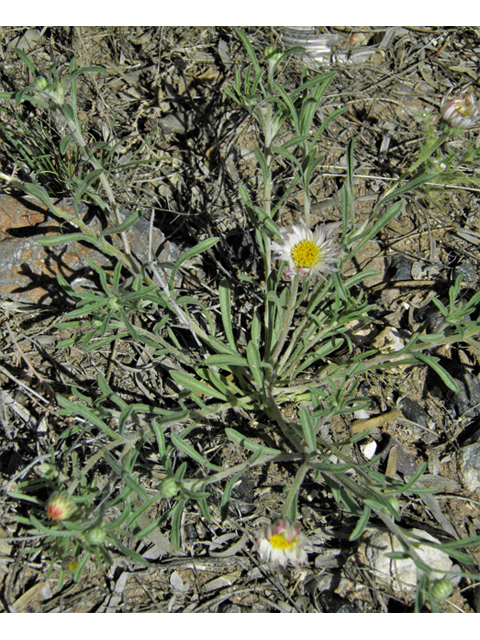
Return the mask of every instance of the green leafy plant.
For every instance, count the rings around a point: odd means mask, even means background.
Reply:
[[[99,285],[96,290],[76,290],[59,276],[59,283],[75,305],[56,326],[78,332],[57,346],[92,352],[116,340],[149,346],[155,358],[167,358],[176,396],[160,408],[146,401],[130,404],[120,398],[102,376],[98,379],[99,393],[95,401],[74,389],[75,402],[59,394],[60,415],[74,417],[78,422],[62,434],[62,440],[81,433],[98,435],[98,451],[80,471],[75,455],[70,457],[70,480],[56,483],[44,478],[41,483],[23,482],[9,496],[36,504],[30,516],[18,518],[32,536],[39,536],[63,558],[74,557],[79,564],[73,573],[77,580],[91,555],[100,563],[109,561],[109,545],[134,559],[144,560],[120,539],[138,540],[148,536],[158,525],[169,523],[171,544],[179,549],[181,516],[188,503],[196,503],[206,520],[211,518],[211,487],[221,488],[221,517],[226,517],[233,485],[249,467],[285,460],[295,468],[294,480],[286,492],[281,516],[295,524],[300,492],[305,479],[326,485],[339,506],[357,518],[349,539],[358,540],[372,521],[380,522],[402,542],[401,557],[412,557],[419,570],[416,607],[419,611],[426,599],[438,606],[442,591],[429,568],[420,560],[406,528],[401,526],[400,499],[429,492],[421,483],[425,465],[403,483],[375,470],[376,459],[360,464],[351,455],[352,448],[368,435],[366,431],[337,442],[327,432],[333,416],[347,416],[370,404],[357,390],[363,375],[395,367],[430,366],[451,390],[458,384],[431,352],[435,347],[462,342],[475,346],[480,327],[479,294],[462,300],[460,278],[451,286],[448,306],[433,298],[444,320],[434,332],[426,322],[409,336],[401,350],[354,349],[351,325],[372,310],[361,285],[373,272],[359,272],[345,279],[344,267],[402,211],[402,196],[440,179],[436,156],[441,141],[430,139],[410,168],[378,201],[361,227],[356,226],[353,214],[353,143],[348,143],[346,180],[340,194],[341,218],[336,241],[332,229],[311,232],[311,186],[323,158],[317,155],[318,139],[342,109],[333,110],[318,127],[314,118],[335,75],[330,72],[309,77],[304,71],[300,86],[288,93],[275,75],[291,53],[270,47],[260,61],[243,30],[236,30],[250,58],[250,66],[237,72],[227,95],[255,121],[260,142],[254,151],[261,177],[260,194],[241,184],[240,196],[249,217],[263,262],[262,283],[244,275],[243,280],[263,301],[254,311],[244,345],[239,342],[232,312],[233,276],[219,281],[215,314],[196,296],[179,294],[174,285],[175,277],[188,259],[212,251],[219,238],[210,238],[186,250],[175,263],[137,265],[129,251],[128,232],[140,214],[136,211],[125,221],[120,219],[106,171],[83,138],[76,111],[76,82],[80,73],[105,73],[99,68],[77,69],[74,60],[66,77],[60,80],[55,70],[42,77],[22,52],[18,54],[36,77],[32,87],[1,97],[19,104],[26,99],[61,113],[70,131],[59,143],[62,155],[71,144],[91,169],[76,186],[73,215],[53,205],[45,188],[1,175],[10,184],[34,196],[75,229],[71,233],[42,239],[44,246],[73,240],[87,242],[115,260],[111,274],[89,260]],[[217,418],[232,408],[254,425],[265,419],[278,438],[276,447],[246,435],[241,428],[223,427],[227,439],[250,455],[244,463],[225,469],[213,463],[191,438],[204,420]],[[42,502],[33,496],[46,489],[65,492],[79,507],[73,516],[53,525],[41,517]],[[84,223],[77,206],[85,195],[113,211],[113,226],[100,233]],[[152,496],[142,488],[136,464],[141,453],[153,450],[165,479]],[[294,193],[302,203],[301,228],[291,233],[279,226],[278,213]],[[94,468],[101,460],[111,468],[110,483],[101,489],[95,486]],[[290,167],[289,183],[280,191],[275,188],[276,165],[281,161]],[[141,517],[159,503],[166,504],[161,515],[147,522]],[[467,562],[455,544],[441,546],[452,557]],[[114,233],[123,237],[122,250],[111,242]],[[295,406],[294,418],[285,417],[285,404]],[[461,542],[464,547],[480,543],[480,537]],[[100,183],[106,204],[95,188]],[[446,170],[451,174],[452,158]]]

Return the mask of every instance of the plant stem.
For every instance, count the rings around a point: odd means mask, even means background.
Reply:
[[[306,460],[302,465],[298,471],[290,488],[282,509],[282,517],[289,519],[293,522],[297,519],[291,512],[292,506],[294,502],[298,500],[298,496],[301,486],[306,475],[309,469],[309,460]]]
[[[289,330],[291,326],[292,317],[297,303],[297,295],[300,276],[296,275],[292,282],[288,304],[283,321],[281,332],[274,351],[269,361],[274,365],[283,347]]]
[[[115,216],[116,221],[119,226],[122,223],[115,197],[105,174],[105,170],[96,159],[95,157],[88,153],[86,143],[80,130],[75,120],[68,117],[64,110],[63,116],[81,151],[83,158],[89,161],[95,169],[103,170],[99,177]],[[130,258],[131,252],[127,236],[125,232],[121,232],[121,236],[124,247],[125,254]],[[138,276],[139,270],[136,264],[132,261],[134,272]]]

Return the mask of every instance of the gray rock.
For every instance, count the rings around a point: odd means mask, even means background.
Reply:
[[[402,255],[395,255],[392,259],[389,269],[391,281],[403,281],[411,279],[411,272],[413,263],[414,262]]]
[[[362,550],[369,566],[373,571],[380,582],[389,583],[394,591],[402,593],[405,589],[413,591],[417,582],[417,570],[413,559],[391,559],[384,555],[393,551],[404,551],[398,539],[388,532],[375,531],[371,534]],[[435,579],[441,579],[452,567],[452,562],[447,554],[435,548],[420,543],[416,550],[422,561],[431,568]],[[434,543],[441,542],[423,530],[413,529],[412,533]]]
[[[427,427],[428,415],[419,403],[410,399],[406,397],[402,399],[401,405],[401,409],[402,413],[406,419],[411,421],[424,427]]]
[[[459,276],[457,275],[462,275],[462,282],[468,283],[472,283],[476,282],[477,278],[477,272],[475,267],[472,263],[468,262],[463,262],[456,266],[453,273],[454,280]]]
[[[468,492],[473,492],[480,487],[480,442],[463,447],[460,451],[457,457],[457,462],[458,470],[461,480]]]
[[[50,304],[58,298],[60,292],[56,275],[61,275],[69,282],[82,279],[90,272],[87,257],[106,269],[111,269],[115,260],[103,254],[87,243],[67,242],[49,247],[41,246],[37,240],[48,235],[59,235],[64,229],[64,225],[57,222],[44,207],[23,198],[19,199],[4,195],[0,199],[0,297],[4,303],[21,304]],[[126,233],[132,253],[139,265],[146,265],[149,260],[149,244],[150,222],[141,216]],[[152,260],[175,262],[180,254],[180,250],[174,243],[166,242],[163,233],[153,225],[151,248]],[[120,236],[115,235],[108,238],[118,248],[124,248]],[[72,200],[64,200],[57,206],[71,212]],[[100,232],[102,228],[100,221],[96,218],[92,218],[89,224]],[[87,213],[86,205],[80,205],[79,211],[83,215]],[[120,214],[124,218],[132,213],[121,209]]]

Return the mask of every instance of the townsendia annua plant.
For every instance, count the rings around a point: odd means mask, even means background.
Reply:
[[[343,268],[402,210],[402,196],[439,177],[428,170],[429,160],[440,145],[432,144],[396,184],[384,193],[360,228],[354,221],[353,170],[353,143],[347,144],[347,178],[340,194],[341,216],[336,227],[311,229],[311,186],[323,159],[316,154],[320,136],[342,109],[331,112],[318,127],[314,118],[335,75],[332,71],[309,78],[305,70],[299,87],[287,92],[275,75],[291,54],[270,46],[261,62],[244,32],[237,30],[250,59],[249,67],[237,71],[227,95],[252,118],[262,142],[254,150],[263,182],[260,194],[241,185],[239,191],[263,259],[262,282],[243,275],[242,279],[263,301],[253,313],[245,347],[240,346],[231,311],[233,274],[218,283],[220,318],[194,295],[180,296],[174,286],[175,276],[187,259],[213,249],[219,238],[211,238],[184,252],[175,264],[136,263],[129,250],[128,231],[140,214],[136,211],[125,222],[118,218],[115,197],[103,167],[89,151],[79,130],[76,112],[76,84],[80,72],[101,72],[97,67],[78,71],[74,62],[64,80],[51,73],[36,79],[31,88],[1,97],[17,103],[28,99],[60,112],[71,130],[69,140],[93,166],[78,186],[72,215],[57,209],[41,186],[24,183],[1,174],[10,184],[34,196],[71,225],[72,233],[42,240],[43,245],[85,240],[117,261],[112,277],[90,261],[100,283],[98,291],[75,291],[62,277],[58,281],[76,305],[57,326],[79,331],[59,346],[93,350],[115,340],[126,340],[140,348],[149,347],[155,358],[171,361],[170,374],[179,391],[169,407],[154,406],[150,400],[131,404],[118,397],[101,375],[95,401],[73,388],[74,400],[58,395],[59,413],[75,420],[61,435],[57,457],[69,460],[76,457],[66,444],[71,437],[95,438],[98,450],[76,474],[43,479],[52,492],[64,492],[75,502],[89,501],[92,506],[54,524],[39,516],[38,484],[28,479],[10,496],[37,504],[37,511],[19,520],[63,557],[74,556],[76,579],[92,554],[100,561],[107,560],[109,544],[138,559],[130,543],[148,537],[160,526],[169,523],[171,544],[180,546],[182,513],[189,502],[196,502],[205,518],[211,520],[211,485],[221,489],[220,515],[227,518],[231,489],[248,468],[283,460],[296,470],[281,513],[282,531],[264,553],[282,562],[284,555],[277,550],[295,544],[298,496],[305,478],[327,485],[340,506],[359,518],[349,539],[359,539],[369,523],[381,521],[401,542],[404,556],[412,557],[419,570],[417,608],[427,599],[435,606],[435,577],[420,559],[407,529],[400,527],[400,499],[428,491],[419,483],[425,464],[406,483],[391,479],[373,469],[375,461],[359,465],[348,451],[367,434],[360,433],[343,442],[333,442],[327,428],[335,415],[348,415],[369,404],[356,390],[365,373],[399,366],[430,365],[452,390],[457,384],[430,351],[442,345],[463,342],[475,346],[480,327],[478,294],[460,303],[460,278],[451,289],[449,307],[435,300],[444,322],[432,333],[426,323],[412,334],[402,350],[384,354],[372,348],[354,356],[349,327],[374,307],[364,297],[361,284],[373,272],[360,272],[346,279]],[[247,462],[225,469],[216,465],[192,443],[190,436],[207,419],[225,417],[231,408],[254,425],[266,414],[269,428],[278,431],[278,449],[246,437],[241,430],[225,426],[225,435],[232,443],[252,453]],[[155,495],[145,493],[136,463],[140,453],[153,449],[165,478]],[[100,234],[84,223],[77,207],[83,197],[99,202],[112,214],[112,227]],[[278,214],[290,197],[299,193],[304,207],[296,229],[283,229],[277,224]],[[110,467],[110,483],[107,492],[94,490],[89,479],[100,459]],[[458,549],[480,541],[478,537],[441,547],[460,562],[469,563],[468,555]],[[284,174],[281,193],[274,186],[280,160],[291,168],[286,185]],[[160,516],[150,521],[145,513],[159,501],[167,505]],[[281,407],[288,401],[299,408],[295,420],[286,419]],[[187,352],[182,345],[181,332],[189,331],[195,348]],[[330,358],[340,348],[352,355],[340,365]],[[123,237],[122,249],[110,242],[116,232]],[[21,54],[34,75],[34,66]],[[133,315],[146,321],[132,322]]]

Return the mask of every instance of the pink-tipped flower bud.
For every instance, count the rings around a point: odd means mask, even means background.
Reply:
[[[46,505],[47,513],[47,517],[54,521],[60,521],[68,519],[74,512],[77,507],[71,497],[66,492],[55,492],[50,497]]]

